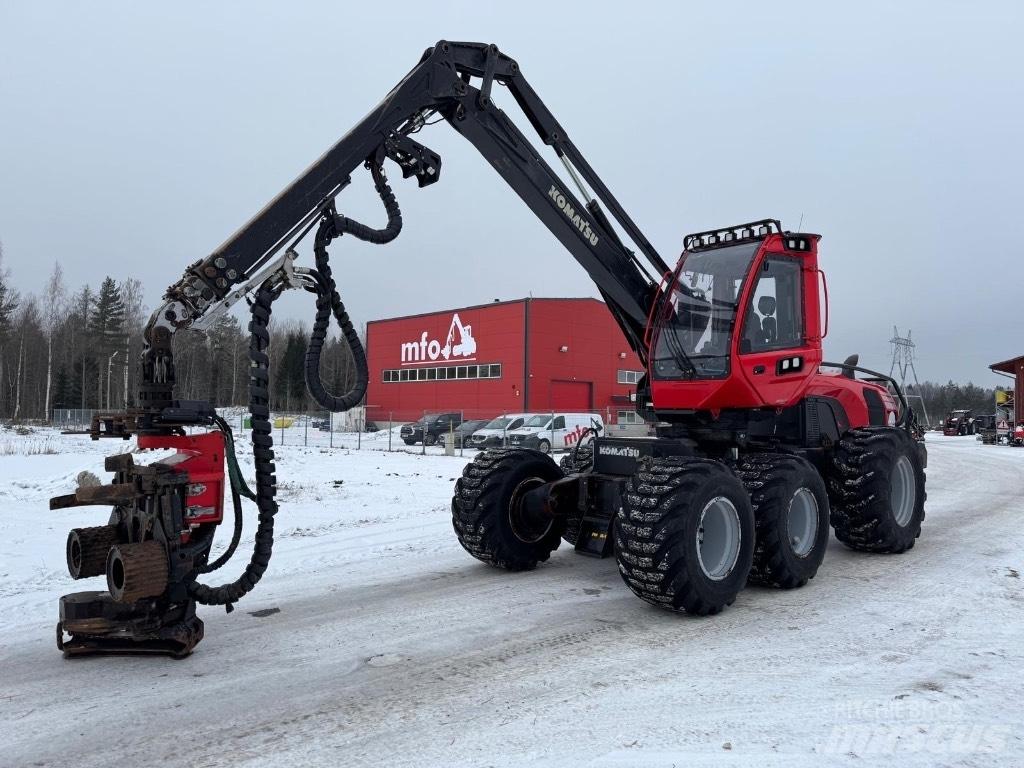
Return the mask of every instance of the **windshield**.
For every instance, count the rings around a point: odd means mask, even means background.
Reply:
[[[511,423],[512,419],[511,417],[497,417],[486,424],[485,429],[503,429]]]
[[[722,378],[728,373],[730,341],[736,318],[739,295],[751,263],[761,243],[756,242],[685,254],[676,280],[659,310],[659,322],[656,332],[652,365],[654,377],[659,379]]]
[[[551,418],[546,415],[535,415],[528,419],[523,425],[525,427],[545,427]]]
[[[415,423],[421,425],[428,424],[437,420],[440,416],[440,414],[428,414],[423,417]]]

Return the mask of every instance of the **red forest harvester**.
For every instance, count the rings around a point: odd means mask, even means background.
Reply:
[[[854,356],[828,374],[820,371],[827,302],[815,234],[785,232],[777,220],[766,220],[689,235],[675,270],[668,266],[619,204],[524,78],[516,62],[492,45],[439,41],[376,108],[241,229],[172,286],[146,328],[138,408],[93,423],[93,438],[139,436],[140,445],[177,449],[180,454],[144,468],[118,456],[107,461],[115,482],[54,500],[55,505],[113,504],[109,525],[73,531],[68,542],[69,569],[77,577],[106,574],[108,590],[62,597],[58,640],[65,653],[155,651],[187,654],[203,634],[195,603],[232,605],[257,584],[272,555],[276,481],[269,410],[267,332],[273,302],[285,289],[300,288],[315,294],[317,310],[306,362],[306,378],[312,397],[329,410],[346,410],[361,401],[369,374],[364,351],[337,293],[326,246],[343,234],[382,245],[400,234],[401,212],[382,168],[389,159],[423,188],[438,180],[442,159],[412,137],[441,119],[472,144],[589,274],[647,372],[637,390],[637,407],[644,417],[660,424],[656,438],[595,438],[556,464],[549,456],[527,449],[485,450],[465,468],[452,500],[453,524],[460,543],[475,558],[513,571],[533,568],[565,539],[583,554],[615,557],[625,583],[642,599],[670,609],[708,615],[731,603],[749,579],[787,589],[813,578],[824,555],[830,522],[841,542],[871,552],[903,552],[915,544],[924,514],[924,449],[912,438],[913,414],[893,379],[858,367]],[[235,462],[230,429],[208,404],[173,400],[172,334],[183,328],[203,329],[247,295],[251,299],[250,406],[257,489],[246,489]],[[335,200],[360,164],[368,168],[389,220],[379,231],[337,213]],[[327,393],[318,374],[320,353],[332,313],[353,355],[358,381],[340,397]],[[242,495],[255,499],[259,512],[254,551],[242,577],[215,587],[199,581],[228,558],[240,539]],[[542,140],[563,163],[578,198],[491,98],[494,84],[505,86]],[[226,461],[235,515],[235,533],[225,556],[208,563]],[[314,269],[295,266],[297,242],[313,230]],[[186,427],[210,427],[209,439],[182,436]]]

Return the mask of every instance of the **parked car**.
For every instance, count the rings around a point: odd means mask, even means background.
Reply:
[[[504,414],[493,419],[472,435],[466,443],[467,447],[479,449],[504,446],[507,432],[522,427],[526,420],[535,414],[519,413],[517,414]]]
[[[605,428],[600,415],[588,413],[557,413],[539,414],[528,418],[523,426],[508,433],[508,445],[512,447],[534,448],[546,454],[554,449],[568,449],[579,443],[584,444],[593,440],[593,433],[587,431],[593,428],[601,431]]]
[[[400,430],[400,436],[407,445],[412,445],[422,442],[429,446],[437,444],[443,434],[461,425],[463,416],[458,412],[428,414],[416,422],[403,425]]]
[[[474,433],[483,427],[488,423],[488,419],[476,419],[465,421],[458,427],[454,431],[454,447],[470,447],[469,441]]]

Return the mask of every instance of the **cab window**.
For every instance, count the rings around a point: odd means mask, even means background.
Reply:
[[[763,263],[746,314],[740,352],[744,353],[801,347],[804,343],[803,296],[802,292],[801,264],[799,260],[782,256],[768,256]]]
[[[556,416],[552,428],[557,430],[561,429],[565,429],[565,416]]]

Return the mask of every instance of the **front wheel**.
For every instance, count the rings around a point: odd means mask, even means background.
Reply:
[[[544,523],[528,520],[520,514],[520,502],[524,494],[538,487],[562,478],[562,472],[550,457],[533,450],[511,449],[493,449],[480,452],[465,468],[456,485],[452,505],[453,526],[460,543],[470,555],[488,564],[514,571],[531,570],[541,561],[546,561],[560,543],[560,530],[553,520]]]
[[[925,512],[925,477],[920,451],[917,444],[905,430],[889,427],[852,429],[842,436],[834,454],[828,487],[831,504],[831,521],[838,539],[852,549],[881,553],[901,553],[913,547],[920,534]]]
[[[551,445],[549,441],[541,439],[538,444],[537,449],[544,454],[549,454],[551,450]]]
[[[622,507],[614,521],[615,552],[621,576],[629,588],[643,600],[666,609],[700,615],[716,614],[734,601],[738,593],[745,585],[751,565],[754,546],[754,519],[749,498],[740,480],[720,461],[690,457],[645,458],[625,488]]]
[[[427,446],[433,446],[437,444],[438,440],[437,436],[429,432],[424,438],[424,444]]]

